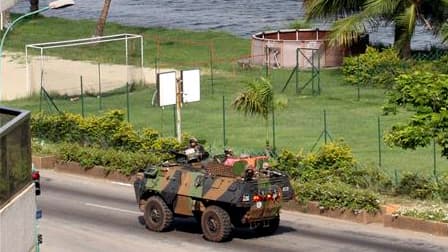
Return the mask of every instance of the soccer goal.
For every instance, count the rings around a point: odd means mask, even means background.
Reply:
[[[134,84],[145,84],[144,65],[143,36],[134,34],[117,34],[115,35],[51,42],[31,44],[26,45],[25,49],[27,78],[26,82],[27,94],[42,93],[53,96],[61,96],[72,99],[87,94],[98,97]]]

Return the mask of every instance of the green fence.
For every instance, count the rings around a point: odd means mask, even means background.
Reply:
[[[344,139],[352,148],[356,158],[362,163],[379,167],[393,176],[398,176],[405,171],[415,171],[429,175],[439,174],[448,171],[448,163],[433,146],[412,151],[389,147],[383,142],[383,137],[394,123],[405,122],[411,113],[405,110],[394,116],[383,116],[381,108],[385,101],[385,89],[344,85],[343,76],[338,69],[301,69],[296,79],[294,72],[291,84],[285,85],[292,74],[293,69],[275,69],[250,64],[252,57],[264,57],[264,55],[230,57],[218,40],[205,43],[184,42],[176,40],[164,41],[156,39],[145,44],[151,48],[150,58],[144,60],[160,72],[167,68],[188,69],[201,68],[201,102],[184,104],[182,108],[182,131],[207,141],[207,148],[215,152],[220,152],[227,146],[238,152],[261,152],[266,146],[266,135],[270,145],[278,150],[285,148],[297,151],[302,150],[306,152],[315,150],[326,141]],[[155,89],[154,85],[144,86],[123,83],[122,87],[100,96],[96,93],[81,92],[73,99],[60,96],[52,96],[53,102],[62,110],[87,115],[118,108],[127,112],[128,120],[137,128],[148,127],[156,129],[164,136],[175,136],[175,115],[173,106],[159,107],[153,103]],[[256,117],[247,117],[232,108],[232,102],[238,93],[245,88],[245,82],[261,76],[266,76],[271,79],[276,95],[285,95],[288,99],[288,106],[282,110],[276,110],[274,118],[270,116],[268,122]],[[173,55],[170,50],[175,47],[185,48],[185,53],[181,55]],[[318,74],[318,86],[309,81]],[[44,104],[42,110],[56,112]],[[172,62],[175,58],[179,59],[174,67]],[[296,86],[303,87],[298,94]],[[196,56],[201,59],[195,61]]]
[[[30,116],[29,112],[13,110],[2,107],[0,107],[0,207],[6,203],[14,195],[27,186],[31,184],[31,155],[30,130]]]

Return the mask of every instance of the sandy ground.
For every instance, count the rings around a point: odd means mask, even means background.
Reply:
[[[2,60],[1,89],[0,100],[11,100],[28,96],[34,93],[38,93],[40,89],[41,79],[41,74],[43,77],[42,85],[49,93],[54,92],[61,94],[76,95],[80,94],[80,76],[82,76],[84,91],[96,93],[99,89],[99,84],[101,81],[101,88],[102,92],[121,87],[127,83],[138,82],[142,81],[147,84],[155,84],[155,70],[151,68],[146,68],[142,69],[138,67],[122,65],[110,64],[100,66],[100,77],[98,64],[84,61],[76,61],[66,60],[54,57],[45,56],[43,61],[38,57],[29,57],[28,71],[25,63],[26,59],[25,54],[5,52]],[[169,69],[164,69],[161,71],[169,71]]]

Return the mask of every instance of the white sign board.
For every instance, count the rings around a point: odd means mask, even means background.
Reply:
[[[176,103],[176,72],[164,72],[166,73],[161,73],[157,74],[157,82],[158,102],[159,106],[175,105]]]
[[[181,72],[182,79],[183,95],[183,101],[184,103],[195,102],[200,101],[200,70],[196,69],[197,70],[186,70]]]

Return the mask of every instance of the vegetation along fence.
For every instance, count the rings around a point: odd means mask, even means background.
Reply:
[[[266,146],[266,142],[278,151],[285,148],[291,150],[308,152],[316,149],[324,142],[343,138],[352,148],[355,156],[363,164],[379,167],[398,179],[404,171],[413,171],[433,176],[448,172],[448,161],[440,157],[440,152],[435,145],[415,150],[405,150],[389,147],[383,140],[389,129],[397,123],[406,122],[411,112],[402,111],[396,115],[383,115],[382,107],[385,103],[387,87],[379,87],[372,85],[347,85],[343,75],[339,69],[322,69],[318,67],[303,69],[290,69],[269,67],[264,65],[258,66],[251,64],[255,57],[265,58],[265,55],[247,56],[246,40],[234,42],[231,38],[219,37],[211,40],[204,38],[208,42],[182,40],[178,36],[171,38],[146,38],[145,55],[151,55],[145,61],[154,73],[162,72],[166,69],[201,69],[201,102],[184,104],[182,111],[182,131],[207,141],[206,147],[215,152],[221,152],[224,147],[231,147],[237,152],[261,152]],[[149,127],[156,129],[164,136],[175,136],[175,111],[173,106],[159,107],[154,104],[155,87],[151,85],[145,86],[134,83],[123,83],[123,88],[104,93],[100,97],[95,93],[88,95],[80,90],[79,94],[68,97],[53,95],[51,100],[60,110],[87,115],[118,108],[127,111],[127,118],[136,128]],[[270,79],[276,97],[286,99],[288,104],[283,108],[275,108],[275,113],[265,120],[263,118],[246,116],[233,108],[232,103],[237,95],[248,86],[245,84],[261,76]],[[41,110],[56,112],[51,106],[41,106]],[[228,46],[230,40],[234,47]]]

